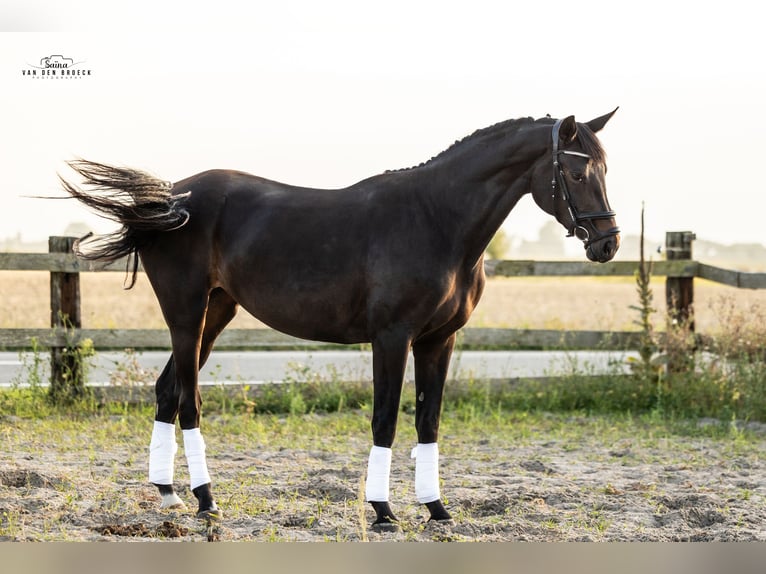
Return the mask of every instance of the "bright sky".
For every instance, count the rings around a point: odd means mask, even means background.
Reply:
[[[70,221],[85,221],[101,230],[112,227],[74,203],[27,199],[28,195],[60,195],[56,172],[69,175],[63,162],[76,156],[145,169],[172,181],[212,167],[240,169],[283,182],[316,187],[341,187],[385,170],[419,164],[474,130],[508,118],[573,115],[585,122],[620,105],[620,110],[600,135],[609,156],[608,192],[623,231],[638,234],[641,202],[645,201],[648,237],[663,239],[665,230],[694,230],[698,237],[721,242],[765,242],[766,179],[763,175],[766,89],[763,61],[766,49],[759,4],[750,0],[626,3],[579,0],[468,2],[397,0],[370,2],[337,0],[245,2],[132,2],[14,0],[0,5],[0,199],[0,239],[20,233],[25,240],[36,240],[62,232]],[[31,79],[21,73],[51,54],[72,58],[93,75],[77,80]],[[510,215],[504,227],[511,234],[533,239],[547,218],[527,197]]]

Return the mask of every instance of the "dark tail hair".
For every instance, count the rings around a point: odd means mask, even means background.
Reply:
[[[189,194],[172,195],[172,183],[164,181],[144,172],[128,168],[111,166],[82,159],[67,162],[71,168],[84,178],[84,184],[90,188],[86,191],[68,182],[58,175],[65,191],[104,217],[122,224],[121,229],[106,235],[95,237],[89,234],[75,242],[74,251],[80,258],[109,262],[125,257],[133,258],[132,276],[127,290],[135,285],[138,268],[137,252],[158,232],[171,231],[185,226],[190,216],[182,204]]]

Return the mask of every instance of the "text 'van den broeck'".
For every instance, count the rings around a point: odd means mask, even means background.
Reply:
[[[57,76],[61,77],[68,76],[91,76],[91,69],[71,69],[65,68],[63,69],[34,69],[30,70],[26,69],[22,69],[22,75],[27,76]]]

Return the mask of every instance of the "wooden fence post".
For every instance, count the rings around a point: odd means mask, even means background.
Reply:
[[[66,332],[82,327],[81,314],[80,281],[79,273],[54,272],[50,271],[50,283],[51,327]],[[76,397],[85,395],[85,383],[82,370],[82,362],[76,346],[51,347],[51,379],[50,394],[54,402],[64,397]],[[49,253],[72,253],[75,237],[49,237]]]
[[[668,366],[668,372],[684,372],[693,366],[693,336],[695,328],[693,302],[694,304],[694,277],[679,277],[668,275],[666,279],[666,300],[668,320],[667,344]],[[692,260],[692,243],[696,238],[695,233],[688,231],[680,232],[666,232],[666,260]]]
[[[672,320],[678,324],[686,325],[690,330],[694,331],[693,305],[694,300],[693,277],[673,277],[669,275],[666,280],[666,299],[668,312]],[[692,242],[697,238],[693,232],[686,231],[682,232],[666,232],[666,254],[667,260],[692,260]]]

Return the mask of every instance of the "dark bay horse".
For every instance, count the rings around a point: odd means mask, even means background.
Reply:
[[[586,123],[577,123],[573,117],[509,120],[475,132],[420,166],[373,176],[345,189],[324,190],[290,186],[238,171],[210,170],[172,184],[136,170],[79,160],[69,163],[85,180],[87,191],[61,180],[67,192],[103,215],[123,224],[117,232],[85,242],[76,251],[85,258],[106,261],[137,254],[156,294],[172,338],[172,356],[156,382],[156,414],[150,447],[149,480],[159,487],[163,507],[183,505],[173,488],[176,420],[181,425],[192,490],[199,503],[198,517],[210,519],[221,517],[212,494],[200,424],[198,374],[219,335],[240,306],[275,329],[301,338],[339,343],[372,343],[374,388],[372,421],[373,444],[368,461],[366,497],[376,511],[376,526],[386,529],[397,521],[389,505],[389,473],[406,361],[411,348],[414,356],[416,404],[415,496],[428,507],[432,520],[450,520],[440,497],[437,444],[443,389],[457,330],[465,324],[480,299],[485,281],[483,254],[493,235],[522,196],[530,192],[538,206],[583,243],[588,260],[611,261],[619,246],[619,231],[605,191],[605,153],[595,135],[615,112]]]

